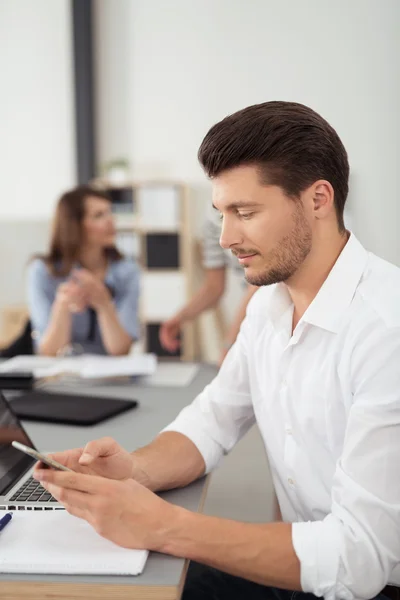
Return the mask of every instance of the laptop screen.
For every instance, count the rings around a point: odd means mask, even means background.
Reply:
[[[33,444],[24,430],[21,424],[10,408],[3,395],[0,392],[0,495],[4,495],[8,489],[12,487],[26,471],[31,466],[35,463],[35,459],[32,458],[11,446],[12,441],[18,441],[30,447],[34,448]]]

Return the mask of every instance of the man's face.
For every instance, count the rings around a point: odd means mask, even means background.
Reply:
[[[229,170],[213,179],[213,204],[222,215],[222,229],[220,243],[223,248],[230,249],[244,267],[246,280],[251,284],[261,286],[286,281],[296,272],[308,255],[312,246],[312,235],[311,220],[307,217],[302,200],[295,200],[288,198],[280,187],[262,185],[257,167],[247,166]]]

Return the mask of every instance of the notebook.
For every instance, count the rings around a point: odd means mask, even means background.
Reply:
[[[93,425],[112,417],[137,407],[138,403],[135,399],[130,400],[96,396],[80,395],[38,390],[30,392],[26,392],[16,397],[12,397],[5,393],[6,397],[10,400],[11,406],[16,415],[21,419],[86,426]]]
[[[86,355],[64,358],[60,357],[28,356],[17,356],[4,362],[0,366],[0,373],[27,372],[33,373],[36,378],[61,376],[67,374],[89,379],[129,376],[151,375],[157,370],[157,357],[153,354],[133,354],[125,356],[103,356],[86,354]]]
[[[0,533],[0,573],[77,574],[116,575],[138,575],[143,571],[148,555],[148,551],[122,548],[100,536],[87,522],[77,518],[62,510],[56,511],[14,511],[12,520]]]

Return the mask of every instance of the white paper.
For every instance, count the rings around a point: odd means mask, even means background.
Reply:
[[[54,365],[61,359],[42,356],[30,355],[21,355],[0,363],[0,372],[11,372],[24,371],[33,372],[37,369],[54,367]]]
[[[53,510],[51,511],[13,511],[13,518],[0,534],[0,572],[5,573],[81,574],[118,575],[136,575],[142,573],[149,551],[122,548],[100,536],[87,522],[71,515],[64,510]]]
[[[32,371],[36,378],[49,377],[65,374],[71,374],[85,378],[101,378],[121,376],[151,375],[156,371],[157,365],[157,357],[153,354],[130,354],[132,355],[118,357],[91,355],[87,355],[65,358],[50,358],[38,356],[19,356],[9,360],[0,365],[0,372]]]
[[[199,368],[199,365],[190,363],[167,362],[169,363],[160,363],[157,368],[156,372],[152,375],[145,377],[140,382],[150,386],[181,387],[188,386],[192,381],[198,372]]]
[[[156,371],[157,365],[157,359],[155,354],[143,354],[141,355],[131,355],[119,357],[103,357],[99,356],[86,359],[80,371],[81,377],[90,378],[121,376],[150,375]]]

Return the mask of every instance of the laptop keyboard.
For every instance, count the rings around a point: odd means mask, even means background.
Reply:
[[[42,487],[38,481],[30,477],[24,483],[11,498],[10,501],[19,502],[29,502],[52,503],[57,501],[49,492]]]

